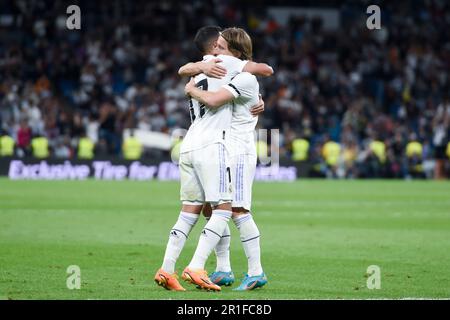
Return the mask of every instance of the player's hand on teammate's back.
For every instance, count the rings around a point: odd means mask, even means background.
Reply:
[[[191,91],[195,86],[195,82],[193,77],[191,77],[189,82],[185,85],[185,87],[184,91],[187,96],[189,96]]]
[[[263,100],[261,95],[259,95],[260,100],[259,101],[257,105],[253,106],[250,110],[251,114],[254,116],[256,116],[265,111],[265,105],[264,100]]]
[[[223,61],[222,60],[218,58],[216,58],[204,63],[202,67],[202,69],[203,73],[209,77],[220,79],[226,75],[227,71],[224,67],[223,67],[217,64]]]

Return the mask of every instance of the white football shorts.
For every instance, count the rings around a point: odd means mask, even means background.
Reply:
[[[179,164],[181,188],[180,189],[180,198],[183,204],[191,204],[196,205],[208,202],[213,206],[232,201],[232,193],[231,176],[228,151],[222,143],[215,143],[206,146],[203,148],[183,153],[180,154]]]
[[[232,207],[242,207],[247,210],[251,211],[252,193],[252,187],[256,169],[257,158],[256,155],[246,154],[239,154],[231,157],[231,177],[233,185],[233,196]]]

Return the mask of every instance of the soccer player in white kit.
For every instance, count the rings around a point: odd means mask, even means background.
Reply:
[[[195,100],[191,100],[190,112],[192,120],[192,124],[182,143],[180,154],[180,171],[181,185],[180,196],[183,204],[178,221],[172,229],[169,238],[162,267],[156,272],[155,281],[160,285],[170,290],[185,291],[178,281],[174,269],[176,261],[192,228],[195,224],[205,202],[209,202],[213,207],[213,214],[203,230],[197,249],[191,262],[182,274],[184,278],[207,290],[220,290],[220,287],[211,282],[204,269],[204,265],[209,255],[219,241],[231,215],[231,174],[226,143],[230,137],[230,132],[232,112],[232,105],[228,104],[215,109],[209,108]],[[207,77],[203,74],[196,76],[194,82],[196,86],[206,90],[217,90],[245,68],[247,62],[228,55],[218,57],[227,72],[226,76],[220,80]],[[214,60],[215,56],[205,56],[203,61]]]
[[[251,205],[252,186],[256,165],[256,149],[254,141],[254,132],[258,119],[251,114],[250,110],[259,99],[259,85],[254,74],[243,72],[233,77],[229,83],[218,90],[205,92],[196,88],[192,80],[186,85],[185,92],[208,107],[214,108],[233,103],[233,115],[231,125],[231,138],[229,142],[232,178],[234,188],[232,205],[233,219],[240,233],[240,237],[248,260],[248,272],[241,284],[236,290],[250,290],[261,287],[267,283],[267,279],[261,265],[260,256],[259,231],[250,213]],[[244,30],[237,28],[230,28],[223,31],[218,41],[218,51],[222,54],[230,54],[237,51],[241,53],[240,58],[250,59],[252,50],[251,39]],[[210,279],[215,282],[213,276]]]

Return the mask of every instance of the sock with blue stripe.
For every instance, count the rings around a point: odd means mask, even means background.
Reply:
[[[233,217],[233,220],[240,233],[240,238],[246,255],[248,260],[248,276],[255,276],[264,273],[261,265],[260,250],[260,234],[257,226],[253,219],[251,213],[246,213]]]
[[[230,272],[231,270],[230,253],[231,233],[228,222],[225,229],[225,230],[219,242],[214,250],[216,255],[216,267],[215,272]],[[207,217],[206,220],[209,221],[209,217]]]
[[[191,261],[188,267],[194,270],[203,270],[206,262],[209,256],[217,245],[221,239],[223,235],[229,220],[231,216],[231,211],[223,210],[213,210],[211,217],[208,222],[205,226],[201,234],[199,242],[197,248]]]
[[[163,270],[170,273],[174,273],[175,269],[175,265],[178,258],[183,248],[187,238],[190,232],[198,220],[200,214],[194,214],[181,211],[177,221],[173,227],[170,232],[169,239],[166,249],[162,267]]]

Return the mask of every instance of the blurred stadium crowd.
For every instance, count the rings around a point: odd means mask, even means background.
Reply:
[[[198,28],[205,25],[240,26],[248,31],[254,41],[254,60],[268,63],[274,67],[274,77],[259,79],[266,109],[259,122],[259,128],[281,129],[281,155],[296,161],[308,161],[314,164],[311,174],[342,177],[444,177],[449,171],[450,86],[450,7],[447,1],[372,1],[382,8],[382,30],[366,29],[367,5],[364,1],[349,1],[342,5],[335,1],[325,1],[323,5],[338,8],[341,26],[336,30],[325,30],[321,18],[291,17],[286,27],[280,24],[268,13],[266,1],[242,3],[231,1],[158,2],[140,1],[71,1],[81,7],[82,30],[72,31],[66,29],[66,8],[70,3],[44,0],[30,1],[14,0],[3,5],[0,20],[0,119],[3,137],[8,136],[15,142],[15,156],[33,155],[33,138],[40,136],[48,143],[49,151],[34,155],[76,159],[80,139],[84,137],[93,143],[96,155],[123,156],[123,129],[132,128],[170,133],[177,128],[188,128],[190,121],[183,89],[186,81],[177,75],[178,67],[189,61],[202,59],[193,47],[192,40]]]

